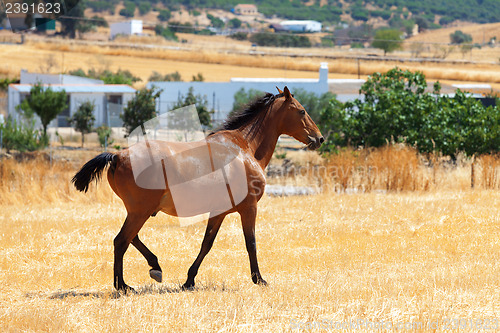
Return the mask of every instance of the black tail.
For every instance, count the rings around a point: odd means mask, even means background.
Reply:
[[[101,177],[101,175],[105,167],[111,162],[115,162],[117,156],[109,152],[105,152],[97,156],[86,163],[75,175],[72,180],[77,190],[84,192],[87,192],[90,182],[94,180],[98,181]]]

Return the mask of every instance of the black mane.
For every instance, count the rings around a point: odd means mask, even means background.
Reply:
[[[252,124],[246,135],[252,138],[256,135],[266,117],[270,107],[276,99],[283,96],[283,94],[273,95],[275,94],[267,93],[265,95],[256,99],[241,110],[235,113],[225,120],[221,126],[209,134],[211,135],[224,130],[234,130],[242,128],[250,124]]]

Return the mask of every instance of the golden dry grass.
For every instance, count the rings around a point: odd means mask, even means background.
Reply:
[[[162,214],[150,219],[141,232],[142,239],[159,258],[164,271],[164,284],[153,283],[148,276],[148,264],[133,247],[125,255],[125,280],[140,291],[135,295],[118,295],[112,289],[113,240],[125,216],[124,209],[105,181],[91,188],[87,195],[77,193],[69,184],[69,180],[80,165],[98,151],[66,153],[54,163],[38,160],[20,163],[5,159],[1,160],[0,213],[0,327],[3,331],[126,332],[145,331],[166,332],[191,331],[252,332],[289,331],[298,325],[326,320],[331,323],[363,320],[367,323],[391,322],[394,326],[409,323],[418,331],[431,331],[430,326],[417,326],[438,320],[442,331],[446,319],[499,319],[500,289],[498,284],[500,229],[497,208],[500,203],[500,195],[497,191],[464,189],[453,176],[447,184],[424,191],[343,194],[327,193],[315,196],[275,198],[265,196],[260,202],[256,233],[262,274],[271,284],[267,287],[254,286],[250,280],[247,256],[238,216],[233,214],[226,218],[212,250],[200,268],[197,290],[182,293],[179,288],[199,248],[204,231],[202,223],[180,228],[174,219]],[[461,166],[458,176],[467,178],[467,166]],[[468,320],[465,331],[473,331]]]
[[[165,74],[178,71],[184,80],[190,81],[192,76],[202,73],[206,81],[227,81],[233,77],[269,77],[316,78],[320,62],[329,62],[330,78],[348,78],[357,77],[358,65],[355,57],[380,52],[372,49],[350,51],[337,48],[288,49],[259,47],[258,51],[266,55],[255,55],[249,42],[235,41],[227,37],[215,36],[211,37],[182,34],[181,38],[187,40],[185,44],[160,40],[156,37],[131,37],[111,43],[98,44],[54,39],[44,40],[31,36],[24,45],[4,45],[0,50],[0,54],[6,61],[0,65],[0,75],[13,77],[18,76],[21,68],[39,72],[50,56],[54,65],[51,72],[66,72],[79,68],[86,70],[91,68],[127,69],[143,80],[137,86],[143,86],[154,70]],[[457,50],[449,55],[449,59],[460,60],[465,58],[479,63],[464,63],[406,62],[395,61],[369,60],[361,60],[360,73],[364,78],[376,71],[384,72],[396,66],[406,69],[423,71],[429,79],[447,81],[447,83],[470,82],[486,82],[492,84],[493,88],[500,90],[500,73],[498,67],[498,48],[487,47],[480,50],[476,49],[464,56]],[[407,50],[395,53],[396,57],[403,59],[411,57],[411,52]],[[422,56],[432,57],[435,51],[430,50],[423,52]],[[130,44],[143,47],[130,48]],[[326,58],[332,56],[340,57],[340,59]],[[310,54],[320,55],[312,58]],[[151,44],[158,46],[151,49]]]

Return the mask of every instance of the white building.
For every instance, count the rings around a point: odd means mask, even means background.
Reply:
[[[110,24],[110,39],[114,39],[117,35],[141,35],[143,32],[143,24],[142,20],[129,20],[131,21],[119,22]]]
[[[122,127],[122,122],[119,117],[128,101],[134,97],[136,90],[128,85],[120,84],[105,84],[100,80],[95,80],[76,76],[66,75],[58,75],[31,73],[25,71],[21,71],[21,84],[10,84],[8,90],[8,115],[17,121],[21,121],[21,116],[16,108],[30,93],[33,84],[40,82],[45,87],[50,87],[54,91],[65,91],[68,98],[67,102],[68,108],[61,113],[50,125],[52,127],[69,127],[67,119],[72,116],[83,102],[90,101],[95,104],[95,109],[96,127],[101,125],[108,124],[113,127]]]
[[[282,90],[286,85],[291,91],[293,95],[294,89],[300,89],[320,95],[329,91],[328,80],[328,67],[327,63],[322,63],[319,70],[319,79],[301,79],[279,78],[233,78],[228,82],[149,82],[146,87],[150,88],[154,86],[162,90],[159,98],[157,102],[158,111],[162,114],[172,109],[173,105],[178,102],[179,96],[186,96],[191,86],[196,95],[206,96],[210,108],[215,110],[212,120],[217,124],[226,119],[233,106],[235,93],[243,88],[246,92],[251,89],[266,92],[277,93],[276,85]]]
[[[279,24],[283,27],[284,30],[295,32],[321,32],[322,28],[322,24],[320,22],[311,20],[290,20],[288,21],[283,21]]]

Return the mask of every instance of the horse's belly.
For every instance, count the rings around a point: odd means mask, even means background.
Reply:
[[[210,213],[214,216],[230,210],[243,201],[248,194],[248,186],[247,177],[244,164],[241,159],[236,158],[225,166],[205,174],[197,174],[188,179],[184,178],[182,182],[169,183],[168,190],[162,202],[163,211],[167,210],[180,217],[188,217],[206,213]]]

